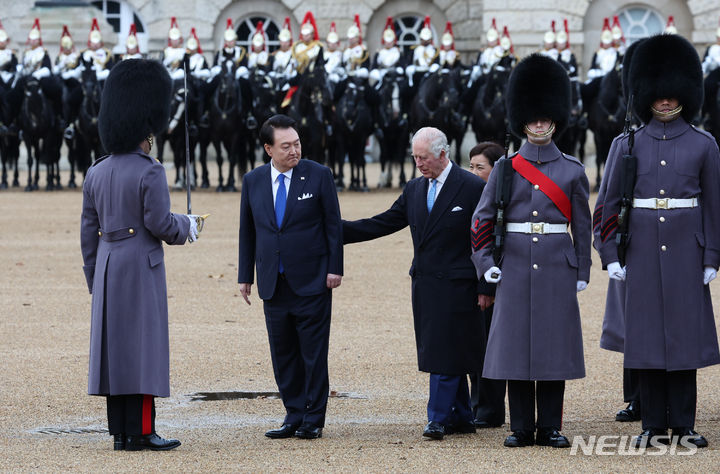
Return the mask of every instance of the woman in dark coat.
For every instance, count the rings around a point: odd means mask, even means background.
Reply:
[[[638,446],[646,445],[653,437],[668,437],[667,429],[672,428],[672,436],[700,447],[708,446],[706,439],[694,431],[697,390],[696,379],[697,369],[720,363],[720,358],[711,298],[708,283],[715,278],[720,259],[720,154],[713,136],[688,124],[700,112],[703,96],[702,70],[696,50],[688,41],[677,35],[659,35],[645,40],[634,53],[629,74],[629,85],[634,97],[634,111],[646,125],[635,133],[633,154],[637,160],[637,173],[633,193],[625,267],[620,266],[616,241],[617,221],[621,198],[622,166],[615,165],[610,174],[602,212],[602,222],[600,256],[611,278],[625,281],[624,368],[638,369],[643,430],[637,441]],[[628,138],[622,137],[607,162],[619,161],[629,151]]]
[[[153,135],[163,130],[168,124],[171,82],[166,70],[156,61],[132,59],[120,63],[112,69],[104,88],[99,116],[99,132],[104,147],[111,154],[96,161],[88,171],[83,190],[83,206],[81,222],[81,246],[86,279],[92,298],[92,311],[88,394],[107,396],[109,432],[113,435],[115,450],[166,450],[180,446],[180,441],[163,439],[154,432],[154,396],[169,397],[168,309],[162,241],[178,246],[198,238],[196,217],[170,213],[170,200],[164,167],[148,154],[152,145]]]
[[[591,221],[588,201],[589,186],[584,167],[576,158],[563,154],[552,141],[552,135],[561,131],[567,124],[570,111],[570,84],[566,71],[556,60],[535,53],[521,61],[511,74],[508,85],[507,107],[510,129],[518,137],[525,135],[528,140],[509,161],[494,167],[485,190],[472,218],[473,259],[479,276],[490,282],[498,282],[494,310],[484,363],[483,377],[508,381],[508,394],[512,435],[505,440],[505,446],[517,447],[535,444],[556,447],[569,447],[568,439],[560,433],[565,380],[585,377],[580,315],[576,292],[586,288],[590,271]],[[505,210],[507,230],[501,256],[497,264],[493,258],[493,234],[496,212],[496,189],[503,180],[500,174],[505,165],[511,166],[511,195]],[[537,400],[537,422],[534,414]]]

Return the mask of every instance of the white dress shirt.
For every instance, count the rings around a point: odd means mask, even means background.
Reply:
[[[285,172],[281,173],[275,168],[271,159],[271,176],[272,182],[273,202],[273,206],[275,203],[276,197],[279,186],[278,177],[282,173],[285,177],[284,181],[286,192],[286,197],[289,196],[289,190],[291,178],[293,170],[292,168]]]
[[[439,194],[445,181],[446,180],[452,166],[452,161],[448,159],[448,164],[437,178],[436,177],[437,182],[436,186],[434,202],[436,202]],[[427,195],[429,196],[430,191],[432,184],[429,179]]]

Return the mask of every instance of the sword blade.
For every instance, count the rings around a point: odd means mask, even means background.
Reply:
[[[184,110],[185,138],[185,155],[186,160],[185,171],[187,202],[187,213],[192,215],[191,196],[190,162],[189,132],[188,129],[188,113],[187,90],[187,65],[186,61],[183,61],[184,79]]]

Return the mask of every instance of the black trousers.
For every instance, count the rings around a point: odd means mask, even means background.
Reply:
[[[640,398],[640,394],[639,373],[638,369],[623,368],[623,393],[624,401],[628,403],[635,401],[641,405]]]
[[[305,423],[320,427],[324,426],[329,390],[328,367],[328,349],[331,314],[332,293],[329,289],[321,294],[310,296],[299,296],[294,293],[284,277],[279,277],[273,298],[264,301],[264,309],[275,378],[286,411],[285,424],[297,425]]]
[[[682,428],[693,429],[695,422],[697,391],[696,370],[669,371],[654,369],[638,369],[640,386],[640,398],[642,406],[642,424],[643,430],[652,429]]]
[[[492,425],[502,425],[505,421],[505,403],[506,381],[483,378],[481,373],[470,374],[471,389],[470,392],[472,412],[475,420],[485,421]],[[489,334],[493,311],[492,305],[482,312],[485,319],[485,333],[484,337]]]
[[[528,431],[533,432],[537,429],[555,429],[560,430],[562,426],[562,414],[565,384],[565,380],[555,381],[528,381],[508,380],[508,395],[511,427],[511,431]],[[535,407],[537,403],[537,423],[535,415]]]
[[[111,435],[121,434],[130,435],[147,435],[155,432],[155,411],[154,396],[150,395],[116,395],[106,397],[107,401],[108,427]]]

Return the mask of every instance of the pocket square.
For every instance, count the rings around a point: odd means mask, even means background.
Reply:
[[[302,196],[298,196],[298,200],[302,200],[312,198],[313,196],[313,194],[311,193],[304,193]]]
[[[462,211],[463,209],[463,208],[459,206],[455,206],[451,211],[452,212]]]

